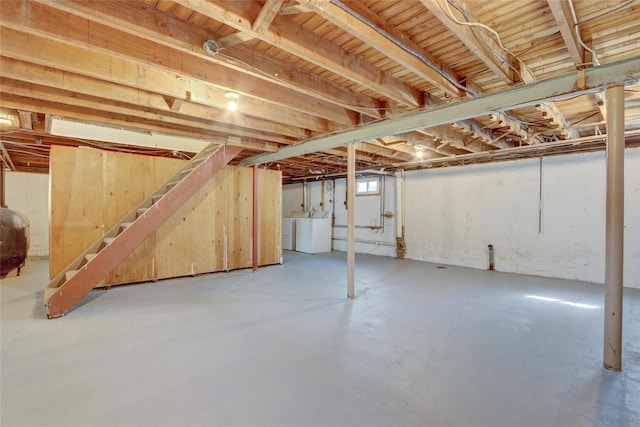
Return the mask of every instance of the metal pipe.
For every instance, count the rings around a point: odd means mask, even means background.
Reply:
[[[607,148],[606,213],[605,288],[604,333],[604,351],[603,364],[606,369],[621,371],[622,365],[622,332],[623,298],[624,217],[624,87],[620,85],[614,85],[606,89],[607,121]]]
[[[542,233],[542,224],[543,202],[543,156],[540,156],[539,161],[539,190],[538,213],[538,234],[541,235]]]
[[[307,181],[303,182],[302,191],[302,200],[301,207],[303,212],[306,212],[307,208],[307,182],[305,182]]]
[[[391,242],[377,241],[373,240],[361,239],[355,239],[356,244],[357,243],[362,243],[379,245],[386,246],[391,246],[395,247],[397,243]],[[346,238],[336,237],[332,237],[332,240],[343,241],[347,241],[347,239]]]
[[[5,201],[4,203],[5,197],[5,181],[4,170],[4,166],[0,161],[0,208],[6,207],[5,206]]]
[[[350,15],[362,23],[370,27],[380,35],[384,37],[406,52],[415,57],[425,64],[427,66],[435,71],[455,87],[462,91],[468,91],[468,88],[461,84],[435,64],[419,52],[414,49],[410,48],[402,42],[381,29],[372,22],[349,7],[345,4],[338,0],[330,0],[330,2]]]
[[[357,229],[361,229],[378,230],[382,229],[385,227],[377,226],[371,226],[355,225],[354,227]],[[348,224],[334,224],[333,227],[338,228],[348,228]]]
[[[488,246],[489,254],[489,270],[491,271],[495,271],[494,264],[494,250],[493,245],[489,244]]]
[[[605,141],[607,135],[593,135],[579,138],[541,144],[513,147],[460,155],[448,158],[440,158],[425,160],[396,163],[388,167],[393,168],[429,167],[435,164],[443,164],[455,162],[472,162],[476,160],[486,161],[491,160],[497,160],[514,158],[518,155],[529,156],[537,156],[544,155],[556,148],[560,149],[566,147],[565,152],[579,152],[581,147],[588,145],[588,143],[599,143]],[[640,136],[640,130],[632,130],[624,132],[624,138],[634,138]],[[597,147],[589,146],[590,150],[598,149]],[[572,147],[576,147],[575,151]]]
[[[386,195],[386,179],[383,175],[381,178],[382,183],[380,199],[380,226],[376,229],[380,229],[384,233],[385,216],[385,212],[384,208]]]
[[[397,259],[404,259],[406,252],[406,243],[404,237],[404,170],[402,170],[396,174],[396,246]]]
[[[355,295],[355,212],[355,194],[356,190],[355,181],[355,143],[351,141],[348,145],[347,174],[347,217],[348,221],[347,236],[347,297],[352,300]]]

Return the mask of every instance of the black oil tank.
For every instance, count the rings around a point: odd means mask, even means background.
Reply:
[[[4,277],[11,271],[17,268],[19,276],[21,268],[25,263],[29,246],[29,223],[27,218],[19,212],[5,208],[0,208],[0,277]]]

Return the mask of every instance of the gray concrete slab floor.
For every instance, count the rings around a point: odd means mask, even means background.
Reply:
[[[346,300],[346,254],[339,252],[315,255],[286,252],[284,265],[182,278],[92,292],[67,317],[46,321],[42,304],[48,273],[46,260],[30,260],[19,279],[13,273],[0,283],[1,313],[1,426],[218,426],[222,425],[339,426],[640,426],[640,290],[625,289],[623,372],[615,373],[602,369],[603,289],[601,285],[485,271],[357,254],[355,300]]]

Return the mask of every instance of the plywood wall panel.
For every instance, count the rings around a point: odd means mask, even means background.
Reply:
[[[281,206],[282,200],[281,172],[263,169],[258,169],[258,202],[259,236],[258,240],[259,248],[259,264],[264,265],[280,263],[281,255],[281,212],[273,210],[272,206]]]
[[[227,251],[228,269],[233,269],[244,268],[252,266],[252,248],[253,194],[253,172],[251,168],[237,168],[234,173],[228,179],[230,191],[227,192],[227,237],[228,247]]]
[[[251,267],[253,174],[252,168],[227,167],[223,169],[108,276],[104,284],[113,285],[241,268]],[[105,232],[184,165],[184,160],[62,147],[54,147],[52,151],[51,184],[51,241],[50,254],[53,275],[58,273]],[[262,201],[266,224],[265,248],[276,248],[276,243],[266,243],[280,226],[280,196],[268,198]],[[267,185],[272,193],[280,184],[280,174],[265,174],[263,181],[271,180]],[[265,260],[280,259],[278,253],[266,255]],[[280,237],[279,233],[276,240],[279,248]],[[269,207],[268,199],[275,204]]]
[[[51,173],[51,183],[50,198],[57,202],[50,205],[50,274],[51,278],[61,272],[65,267],[82,253],[88,246],[101,237],[104,231],[102,218],[103,206],[102,188],[104,183],[102,174],[103,152],[91,149],[79,149],[54,145],[51,147],[50,168],[58,173]]]
[[[103,183],[103,219],[105,226],[105,231],[111,228],[151,193],[155,190],[156,186],[152,179],[140,179],[140,177],[154,176],[154,158],[147,156],[133,156],[124,153],[104,152]],[[106,279],[107,285],[153,280],[153,261],[155,254],[155,236],[152,235],[118,265]]]
[[[216,197],[214,193],[215,181],[219,177],[215,177],[210,181],[156,231],[158,278],[164,278],[198,274],[203,272],[216,271],[215,230],[212,212],[216,204]],[[176,258],[180,258],[180,262],[176,262]],[[190,231],[185,234],[185,229]]]

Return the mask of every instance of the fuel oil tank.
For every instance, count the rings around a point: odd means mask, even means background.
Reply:
[[[6,208],[0,208],[0,277],[4,278],[8,273],[17,268],[19,276],[21,267],[24,266],[29,246],[29,223],[27,218],[22,214],[16,211]]]

